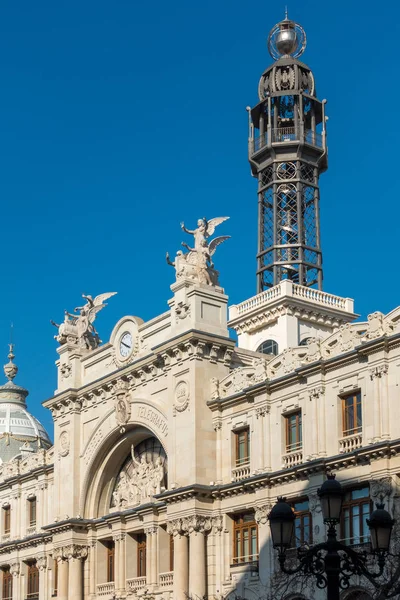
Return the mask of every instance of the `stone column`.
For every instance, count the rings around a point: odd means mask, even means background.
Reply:
[[[72,545],[65,548],[65,554],[68,558],[69,564],[68,591],[68,600],[83,600],[83,567],[82,560],[87,557],[87,550],[86,546]]]
[[[223,479],[222,470],[222,451],[223,453],[222,444],[222,421],[219,419],[218,421],[214,422],[213,426],[216,433],[216,484],[222,484]]]
[[[174,600],[187,600],[187,596],[189,589],[189,553],[188,538],[182,527],[182,519],[176,519],[168,523],[167,530],[170,535],[174,535],[174,569],[173,592],[173,596]]]
[[[270,576],[273,569],[273,564],[271,564],[271,550],[272,544],[269,525],[268,524],[268,515],[272,507],[272,503],[268,503],[256,507],[255,512],[255,520],[258,526],[258,542],[259,564],[259,573],[260,581],[264,587],[265,586],[269,585]]]
[[[12,596],[13,600],[20,600],[21,596],[20,585],[20,563],[18,562],[14,562],[10,564],[10,573],[11,573],[13,577],[13,581]]]
[[[203,598],[206,594],[207,590],[206,571],[206,541],[205,536],[207,531],[211,530],[211,519],[198,515],[194,515],[185,519],[184,527],[189,531],[189,541],[190,545],[189,556],[189,594],[195,598]]]
[[[57,585],[58,589],[57,600],[68,600],[68,590],[69,568],[69,562],[61,556],[57,558],[58,564],[58,583]]]
[[[147,577],[147,581],[150,585],[154,586],[158,584],[158,526],[153,525],[145,529],[146,537],[147,546],[147,554],[146,558],[147,560],[146,567]]]
[[[47,596],[47,559],[46,555],[42,555],[37,558],[36,562],[39,572],[39,598],[44,600]]]
[[[93,541],[90,546],[89,567],[89,597],[92,598],[96,596],[96,568],[97,550],[96,541]]]
[[[268,470],[268,466],[266,462],[266,454],[265,450],[266,446],[269,442],[266,438],[266,421],[265,417],[269,412],[269,407],[265,406],[266,405],[256,408],[256,415],[258,426],[259,453],[259,455],[256,465],[258,471],[264,472]]]

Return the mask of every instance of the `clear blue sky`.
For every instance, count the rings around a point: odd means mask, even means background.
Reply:
[[[257,218],[256,182],[250,176],[247,160],[247,121],[245,106],[256,104],[258,78],[271,61],[265,45],[269,30],[283,15],[285,2],[248,3],[243,0],[183,1],[83,0],[3,0],[0,9],[0,191],[2,215],[0,243],[3,267],[0,326],[0,363],[6,359],[10,321],[14,321],[19,383],[30,389],[29,407],[52,433],[51,414],[39,405],[56,389],[56,344],[50,319],[59,320],[79,303],[81,293],[118,292],[95,323],[103,340],[107,340],[114,323],[125,314],[135,314],[146,320],[166,310],[174,271],[165,264],[165,250],[174,253],[183,239],[179,221],[193,225],[198,217],[231,216],[219,232],[233,236],[216,254],[216,264],[232,304],[254,295]],[[289,16],[305,26],[309,43],[303,59],[314,71],[319,98],[328,98],[330,168],[320,179],[325,291],[356,298],[356,309],[363,317],[376,310],[387,312],[400,303],[398,276],[398,227],[400,212],[396,178],[398,171],[398,49],[400,10],[398,2],[320,2],[305,0],[289,3]]]

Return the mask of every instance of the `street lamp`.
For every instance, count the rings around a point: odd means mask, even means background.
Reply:
[[[305,575],[315,575],[317,587],[321,589],[327,588],[327,600],[339,600],[340,588],[347,589],[350,584],[350,578],[355,575],[366,575],[371,578],[377,578],[382,575],[384,567],[385,557],[389,549],[392,528],[395,522],[384,508],[383,504],[378,504],[367,523],[371,534],[371,546],[373,554],[377,556],[378,570],[371,572],[366,568],[366,552],[357,552],[337,540],[336,526],[340,521],[344,492],[340,483],[335,479],[335,475],[328,475],[326,480],[318,491],[321,504],[324,523],[328,526],[327,533],[327,541],[313,546],[306,550],[302,548],[298,548],[298,564],[294,567],[286,566],[286,551],[292,545],[295,516],[293,510],[284,498],[280,497],[268,516],[270,524],[273,547],[278,550],[278,558],[281,570],[287,574],[294,574],[303,571]]]

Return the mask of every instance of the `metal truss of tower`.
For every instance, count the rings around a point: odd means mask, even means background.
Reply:
[[[282,56],[262,74],[259,86],[259,103],[249,111],[249,159],[253,175],[258,178],[258,218],[257,289],[258,293],[286,279],[302,285],[321,289],[323,280],[319,209],[319,174],[327,169],[327,154],[325,118],[325,101],[319,101],[316,96],[313,74],[309,68],[291,55]],[[276,26],[278,33],[283,24],[300,27],[287,19]]]

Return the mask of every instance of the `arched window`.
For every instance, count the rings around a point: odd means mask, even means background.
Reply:
[[[309,343],[308,342],[311,338],[312,337],[307,337],[303,339],[299,344],[301,346],[305,346]]]
[[[273,340],[267,340],[261,344],[257,349],[257,353],[258,352],[266,354],[278,355],[278,343]]]

